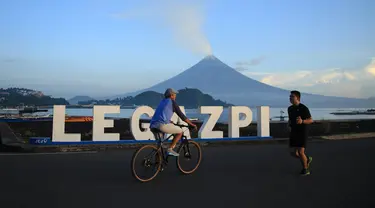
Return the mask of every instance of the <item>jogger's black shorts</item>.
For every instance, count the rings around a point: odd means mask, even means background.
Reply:
[[[289,146],[292,147],[306,147],[307,139],[307,134],[305,133],[296,132],[292,132],[290,133],[289,142]]]

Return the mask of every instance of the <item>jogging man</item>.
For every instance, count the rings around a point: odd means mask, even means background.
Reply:
[[[168,134],[174,134],[174,138],[170,146],[167,151],[168,154],[174,156],[179,156],[179,154],[173,150],[177,143],[181,138],[183,132],[181,128],[177,126],[172,123],[171,118],[175,112],[180,118],[191,126],[193,126],[196,131],[198,127],[190,121],[181,111],[178,105],[175,100],[176,100],[177,91],[169,88],[164,92],[164,99],[160,103],[155,112],[150,122],[150,128],[154,128],[158,129],[162,132]]]
[[[310,173],[309,166],[312,161],[312,157],[306,156],[305,151],[308,136],[307,125],[311,124],[313,121],[310,113],[309,108],[300,102],[301,95],[299,91],[290,91],[290,102],[292,105],[288,107],[288,112],[289,120],[288,124],[290,128],[290,132],[289,145],[291,149],[292,156],[299,158],[302,164],[303,169],[300,174],[303,175],[309,175]]]

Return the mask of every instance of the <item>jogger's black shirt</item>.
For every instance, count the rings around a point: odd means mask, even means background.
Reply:
[[[307,120],[305,119],[311,118],[311,115],[308,107],[301,103],[297,106],[292,105],[288,107],[288,113],[290,124],[291,130],[290,134],[291,146],[296,146],[300,147],[301,146],[305,146],[306,140],[307,140],[308,132],[307,125],[305,124],[297,124],[296,120],[298,116],[300,116],[302,120]]]

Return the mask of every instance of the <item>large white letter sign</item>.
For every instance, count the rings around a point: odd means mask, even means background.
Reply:
[[[257,136],[262,137],[266,137],[270,136],[270,123],[269,119],[270,117],[269,106],[258,106],[257,109]]]
[[[228,131],[228,137],[234,138],[236,137],[240,137],[240,128],[243,127],[247,127],[252,121],[252,116],[253,116],[252,112],[250,108],[245,106],[232,106],[229,108],[229,112]],[[240,113],[241,113],[245,114],[246,118],[244,120],[240,120]]]
[[[198,133],[199,137],[202,138],[223,138],[223,132],[221,131],[212,131],[212,130],[220,117],[223,111],[223,106],[204,106],[200,107],[200,113],[203,114],[211,114],[205,120],[203,124]]]
[[[65,133],[65,106],[63,105],[54,105],[53,108],[53,120],[52,137],[52,141],[55,142],[77,142],[81,141],[81,135],[79,134]]]
[[[146,140],[155,139],[152,133],[149,128],[150,123],[142,123],[142,125],[141,127],[146,129],[145,131],[141,131],[139,124],[140,118],[143,114],[147,114],[150,117],[152,117],[154,113],[154,111],[151,107],[147,106],[141,106],[137,108],[136,108],[132,115],[130,119],[130,126],[131,132],[135,140]]]
[[[92,140],[95,141],[117,141],[121,138],[119,138],[119,133],[104,133],[104,128],[113,128],[114,126],[114,122],[113,120],[105,119],[105,114],[108,113],[120,113],[120,106],[113,106],[105,105],[101,106],[97,105],[94,105],[93,110],[93,118],[94,116],[93,123],[93,136]]]
[[[188,124],[180,119],[176,113],[174,113],[171,119],[174,123],[180,124],[183,125],[188,125]],[[191,137],[189,129],[187,127],[183,127],[184,135],[188,138],[186,139],[190,139]],[[184,106],[180,106],[180,110],[186,115],[185,111]],[[167,137],[170,135],[166,134]]]

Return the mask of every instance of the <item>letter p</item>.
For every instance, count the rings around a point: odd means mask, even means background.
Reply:
[[[252,121],[252,116],[253,116],[252,112],[250,108],[245,106],[231,106],[229,109],[229,114],[228,131],[228,136],[233,138],[240,137],[240,130],[238,130],[242,127],[247,127]],[[244,120],[240,120],[240,114],[242,113],[246,115],[244,116],[246,116]]]

